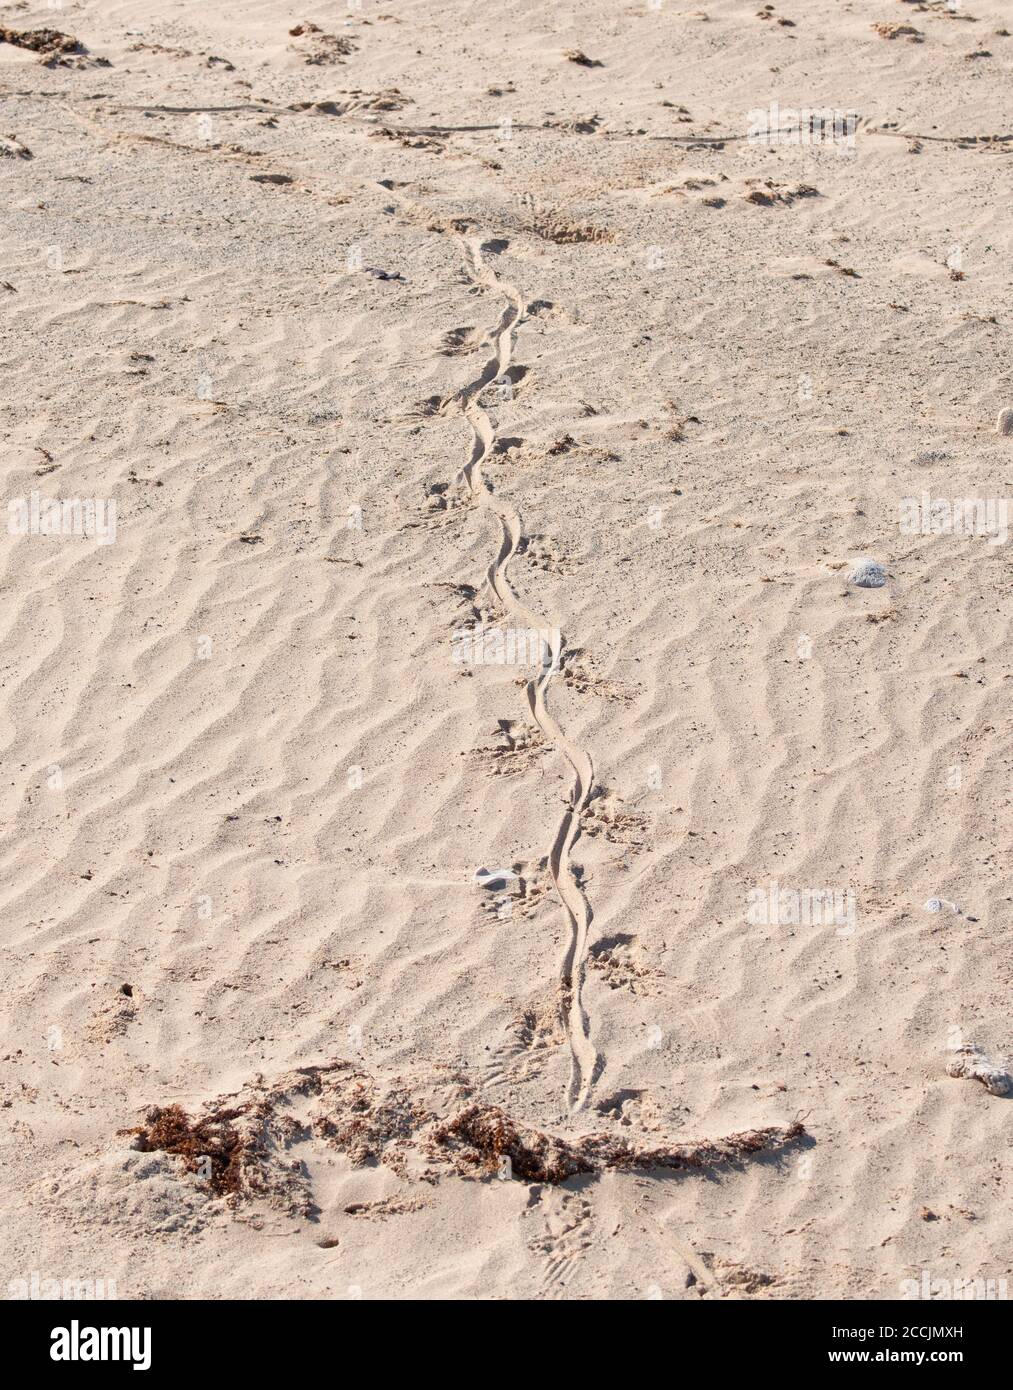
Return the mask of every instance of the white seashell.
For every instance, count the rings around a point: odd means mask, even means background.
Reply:
[[[475,873],[475,883],[482,889],[509,888],[511,881],[518,880],[518,875],[511,869],[490,870],[481,866]]]
[[[883,587],[887,582],[887,573],[884,566],[875,561],[862,559],[856,562],[854,567],[848,577],[848,582],[859,587],[868,588],[874,588]]]

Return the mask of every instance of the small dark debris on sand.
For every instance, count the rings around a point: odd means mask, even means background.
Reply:
[[[924,41],[924,34],[911,25],[889,22],[872,23],[871,29],[883,39],[891,40],[902,38],[911,42],[920,43]]]
[[[0,136],[0,158],[31,160],[33,156],[31,150],[13,135],[5,137]]]
[[[552,443],[547,450],[548,456],[557,456],[565,454],[578,447],[576,440],[570,434],[565,434]]]
[[[355,45],[350,39],[325,33],[318,25],[310,21],[303,21],[289,30],[290,37],[307,40],[309,47],[300,51],[306,63],[310,65],[323,65],[337,63],[355,51]]]
[[[601,67],[605,65],[600,61],[592,59],[581,50],[565,50],[564,57],[569,61],[579,66],[588,68]]]
[[[777,184],[771,180],[767,180],[762,187],[753,189],[745,195],[745,200],[759,206],[773,206],[778,205],[791,206],[795,201],[820,196],[819,190],[809,184],[800,184],[792,186],[784,186]]]

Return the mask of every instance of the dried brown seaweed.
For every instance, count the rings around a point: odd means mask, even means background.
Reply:
[[[447,1151],[459,1172],[501,1170],[504,1159],[509,1160],[512,1176],[528,1181],[556,1184],[575,1174],[619,1170],[697,1170],[724,1165],[761,1152],[779,1149],[806,1134],[802,1122],[734,1134],[723,1138],[647,1148],[606,1132],[569,1140],[516,1123],[498,1107],[475,1104],[436,1128],[431,1137],[434,1154]]]
[[[256,1083],[249,1097],[222,1097],[193,1118],[178,1104],[148,1110],[144,1124],[125,1131],[142,1151],[159,1150],[182,1157],[184,1170],[208,1182],[210,1192],[236,1202],[259,1195],[282,1201],[291,1210],[313,1210],[308,1181],[300,1161],[287,1158],[287,1150],[314,1137],[341,1151],[355,1166],[385,1164],[403,1176],[435,1181],[442,1167],[468,1179],[497,1175],[533,1183],[560,1184],[573,1176],[607,1171],[700,1170],[731,1164],[758,1153],[776,1151],[806,1134],[802,1122],[737,1133],[722,1138],[647,1147],[611,1132],[569,1136],[539,1130],[513,1118],[501,1108],[474,1100],[467,1078],[453,1071],[411,1086],[400,1077],[382,1081],[344,1061],[289,1073],[270,1088]],[[305,1103],[298,1119],[293,1112],[301,1097]]]
[[[213,1192],[220,1196],[239,1192],[243,1185],[243,1168],[249,1145],[231,1123],[246,1112],[247,1107],[229,1110],[213,1110],[199,1120],[193,1120],[180,1105],[175,1104],[165,1107],[154,1107],[146,1113],[144,1125],[120,1133],[136,1135],[135,1148],[142,1152],[161,1151],[183,1157],[185,1171],[206,1177]]]
[[[78,39],[53,29],[16,30],[0,26],[0,43],[5,43],[47,55],[82,51]]]
[[[576,1174],[594,1172],[593,1165],[583,1156],[577,1146],[562,1138],[518,1126],[498,1107],[475,1104],[467,1107],[451,1119],[435,1127],[430,1138],[432,1157],[449,1160],[460,1174],[469,1175],[502,1171],[504,1159],[509,1161],[511,1175],[524,1181],[557,1184]]]

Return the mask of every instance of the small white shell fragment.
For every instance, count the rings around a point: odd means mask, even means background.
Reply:
[[[1000,411],[997,420],[996,431],[999,436],[1009,436],[1013,435],[1013,408],[1008,407]]]
[[[924,905],[924,910],[931,913],[939,913],[946,907],[952,914],[963,915],[959,905],[948,900],[932,897]]]
[[[887,582],[887,573],[885,567],[876,561],[863,559],[856,562],[848,578],[848,583],[865,588],[874,588],[883,587]]]

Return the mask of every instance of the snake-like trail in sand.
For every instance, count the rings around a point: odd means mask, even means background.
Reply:
[[[526,695],[533,719],[547,741],[565,757],[574,778],[566,811],[557,829],[548,859],[551,876],[567,921],[569,938],[561,969],[563,1020],[572,1056],[567,1096],[571,1112],[585,1106],[600,1062],[591,1040],[582,995],[589,929],[593,914],[570,862],[571,851],[581,832],[581,815],[590,798],[593,785],[593,764],[589,753],[571,742],[547,707],[547,689],[558,668],[563,639],[559,648],[526,685]],[[546,622],[522,603],[509,582],[508,567],[523,538],[521,519],[513,505],[494,491],[483,475],[483,466],[495,447],[496,431],[480,400],[484,389],[507,376],[511,363],[515,332],[526,306],[517,289],[497,276],[483,261],[480,238],[461,238],[466,249],[468,274],[475,284],[505,296],[507,302],[489,337],[495,349],[478,377],[459,391],[455,397],[474,434],[470,458],[460,471],[455,483],[465,488],[473,501],[495,514],[501,526],[500,548],[487,569],[486,581],[494,597],[520,627],[545,630]]]

